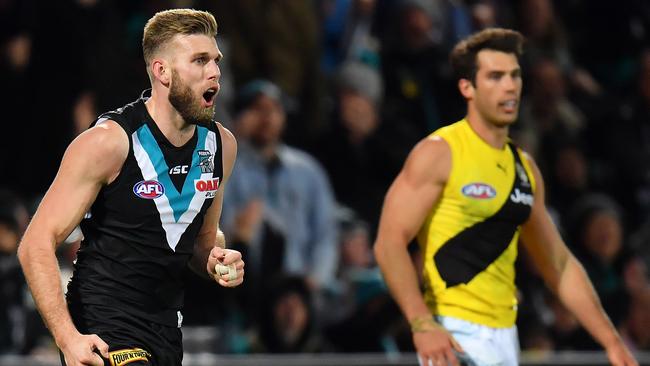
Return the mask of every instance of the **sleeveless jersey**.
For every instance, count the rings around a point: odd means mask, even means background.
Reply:
[[[533,202],[534,181],[528,161],[518,149],[509,143],[502,149],[494,149],[477,135],[465,119],[441,129],[431,134],[446,140],[451,150],[452,168],[440,199],[428,216],[418,235],[418,240],[424,254],[425,301],[433,314],[454,317],[492,327],[510,327],[515,323],[517,303],[515,295],[514,270],[520,226],[529,216]]]
[[[192,255],[196,237],[202,225],[206,211],[210,206],[223,178],[221,140],[218,126],[214,122],[208,127],[197,125],[193,136],[184,146],[176,147],[167,140],[147,112],[144,92],[140,99],[117,110],[101,115],[93,125],[109,120],[117,122],[126,132],[129,138],[129,151],[120,173],[114,181],[101,189],[86,219],[82,220],[81,227],[84,237],[77,255],[73,276],[68,286],[67,301],[72,312],[85,304],[108,305],[157,323],[172,326],[180,326],[184,292],[182,273]]]

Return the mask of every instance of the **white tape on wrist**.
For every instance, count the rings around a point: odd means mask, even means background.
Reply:
[[[235,280],[237,277],[237,272],[236,265],[234,264],[224,265],[218,262],[215,266],[215,272],[220,275],[228,275],[227,278],[230,282],[230,280]]]

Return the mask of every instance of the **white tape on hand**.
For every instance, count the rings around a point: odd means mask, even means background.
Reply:
[[[215,267],[215,272],[220,275],[228,275],[227,278],[228,281],[235,280],[237,277],[237,270],[235,264],[224,265],[220,263],[217,263]]]

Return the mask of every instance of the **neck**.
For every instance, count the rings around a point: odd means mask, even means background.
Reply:
[[[497,149],[503,149],[507,142],[509,130],[508,125],[499,126],[486,120],[476,111],[471,108],[468,108],[468,113],[466,118],[472,129],[476,132],[478,136],[491,146]]]
[[[191,138],[194,132],[195,125],[187,123],[173,106],[169,102],[166,95],[157,91],[153,88],[151,97],[145,103],[148,112],[164,136],[175,146],[182,146]]]

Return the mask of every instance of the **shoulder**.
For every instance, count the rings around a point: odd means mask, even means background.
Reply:
[[[323,169],[320,163],[312,155],[307,152],[297,148],[286,145],[281,145],[278,149],[278,153],[283,163],[284,164],[294,168],[302,169],[307,170],[312,170],[320,172]]]
[[[92,127],[82,133],[71,143],[89,151],[87,153],[108,154],[118,154],[126,156],[128,152],[129,143],[128,136],[124,128],[115,121],[110,119],[105,119],[100,121]],[[111,159],[108,155],[105,157]]]
[[[522,162],[529,174],[532,174],[532,184],[533,190],[537,193],[543,192],[544,187],[543,178],[540,171],[538,166],[533,157],[528,153],[522,149],[516,147],[516,150],[521,157]]]
[[[519,148],[517,148],[518,153],[519,153],[522,158],[522,162],[527,165],[527,169],[528,168],[532,171],[536,178],[540,175],[540,171],[538,166],[533,156],[524,150]]]
[[[305,182],[310,182],[320,187],[331,184],[330,183],[329,177],[324,168],[318,160],[308,152],[292,147],[285,145],[281,145],[278,149],[278,154],[284,167],[296,178]]]
[[[451,169],[452,160],[450,147],[447,141],[443,138],[437,135],[431,135],[426,138],[422,139],[411,151],[403,167],[403,173],[408,177],[417,180],[425,180],[434,183],[446,183]]]
[[[143,121],[143,115],[145,108],[143,104],[138,103],[139,99],[116,109],[104,113],[99,116],[95,122],[91,124],[91,128],[109,121],[122,127],[129,134],[135,130]]]
[[[229,130],[220,123],[219,122],[215,122],[220,135],[222,145],[223,157],[224,161],[228,166],[226,167],[228,172],[232,171],[237,154],[237,142],[235,137],[230,130]]]
[[[64,159],[72,164],[84,169],[91,175],[96,176],[103,180],[109,181],[118,174],[129,152],[129,141],[128,136],[123,128],[116,122],[110,119],[106,119],[85,131],[75,138],[66,151]]]
[[[224,145],[224,149],[227,144],[229,148],[234,147],[236,150],[237,144],[237,142],[235,137],[231,131],[222,124],[218,122],[214,122],[220,135],[222,142],[222,143]]]
[[[468,126],[468,122],[464,119],[439,128],[429,136],[437,135],[435,136],[440,136],[446,139],[458,138],[458,136],[466,130]]]
[[[408,159],[420,164],[442,164],[451,163],[451,151],[449,143],[443,137],[436,135],[431,135],[417,143],[409,155]]]

